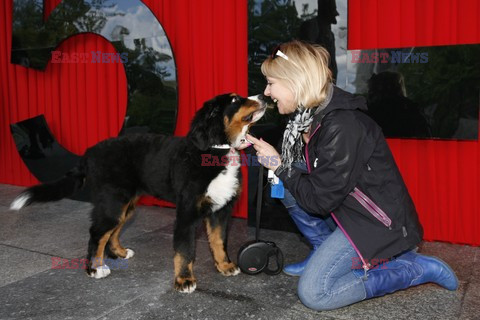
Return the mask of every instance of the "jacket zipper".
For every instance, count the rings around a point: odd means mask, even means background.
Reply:
[[[338,226],[344,234],[360,258],[362,262],[362,266],[364,270],[364,278],[366,281],[367,277],[367,271],[368,271],[370,267],[369,263],[368,265],[360,252],[346,231],[340,223],[332,211],[331,215],[333,219],[334,219]],[[305,157],[307,165],[308,172],[310,173],[311,171],[310,163],[308,155],[308,146],[309,142],[307,142],[305,146]],[[310,141],[312,137],[318,130],[321,126],[321,124],[320,123],[310,136],[309,141]]]
[[[383,210],[376,205],[372,200],[356,187],[354,189],[350,194],[369,212],[377,219],[381,222],[387,227],[391,230],[391,225],[392,221]],[[310,174],[311,170],[310,163],[308,155],[308,146],[309,142],[307,142],[305,146],[305,157],[307,165],[308,171]],[[319,124],[310,136],[310,140],[312,136],[316,133],[321,126],[321,124]],[[370,166],[367,163],[368,170],[371,170]]]
[[[371,214],[378,220],[391,230],[391,225],[392,221],[391,220],[384,211],[380,208],[366,195],[360,190],[356,187],[354,189],[350,194]]]
[[[311,138],[318,130],[321,126],[321,124],[320,123],[312,133],[309,138],[309,140],[305,145],[305,157],[307,165],[308,172],[310,173],[311,171],[310,163],[308,155],[308,145]]]

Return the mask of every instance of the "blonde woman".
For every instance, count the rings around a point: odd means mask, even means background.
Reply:
[[[270,144],[250,136],[246,137],[253,143],[259,157],[268,157],[282,160],[261,163],[273,171],[282,181],[286,189],[284,202],[299,229],[313,244],[314,250],[306,261],[296,266],[291,274],[300,275],[298,294],[303,304],[315,310],[328,310],[342,307],[362,300],[384,295],[398,290],[428,282],[433,282],[449,290],[456,290],[458,286],[456,275],[446,263],[437,258],[418,254],[413,250],[422,239],[423,231],[418,219],[417,212],[380,128],[365,112],[367,108],[363,97],[356,97],[334,86],[329,66],[329,53],[322,47],[297,41],[281,44],[263,63],[261,69],[268,82],[264,94],[271,97],[276,103],[279,113],[291,115],[284,134],[281,156]],[[328,229],[328,218],[333,219],[337,227],[333,232]]]

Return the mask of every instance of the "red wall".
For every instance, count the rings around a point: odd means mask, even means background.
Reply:
[[[49,65],[46,72],[36,72],[10,63],[12,0],[0,3],[0,183],[28,185],[36,182],[21,161],[9,132],[9,124],[43,113],[58,140],[71,151],[80,154],[89,146],[100,140],[118,134],[126,105],[125,74],[120,65]],[[144,2],[158,18],[169,36],[176,58],[179,86],[179,114],[176,135],[185,135],[193,112],[206,100],[219,93],[232,91],[247,94],[247,0],[225,0],[149,0]],[[389,143],[405,180],[415,202],[425,229],[425,239],[480,245],[479,166],[480,142],[389,139]],[[355,49],[480,43],[480,0],[349,0],[349,49]],[[112,46],[100,37],[89,35],[81,35],[68,40],[60,48],[66,52],[89,52],[93,50],[112,52]],[[237,216],[247,216],[245,191],[236,212]],[[60,0],[46,0],[47,13]]]

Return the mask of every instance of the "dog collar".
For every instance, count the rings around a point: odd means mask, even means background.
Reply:
[[[222,144],[224,145],[214,145],[210,148],[217,149],[230,149],[231,147],[231,146],[227,144]]]

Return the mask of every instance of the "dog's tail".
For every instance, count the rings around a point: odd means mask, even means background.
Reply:
[[[57,201],[72,195],[77,191],[81,189],[84,183],[87,172],[86,164],[84,158],[82,158],[79,164],[65,174],[65,176],[57,180],[52,182],[39,184],[28,188],[16,197],[10,206],[10,210],[19,210],[33,203]]]

